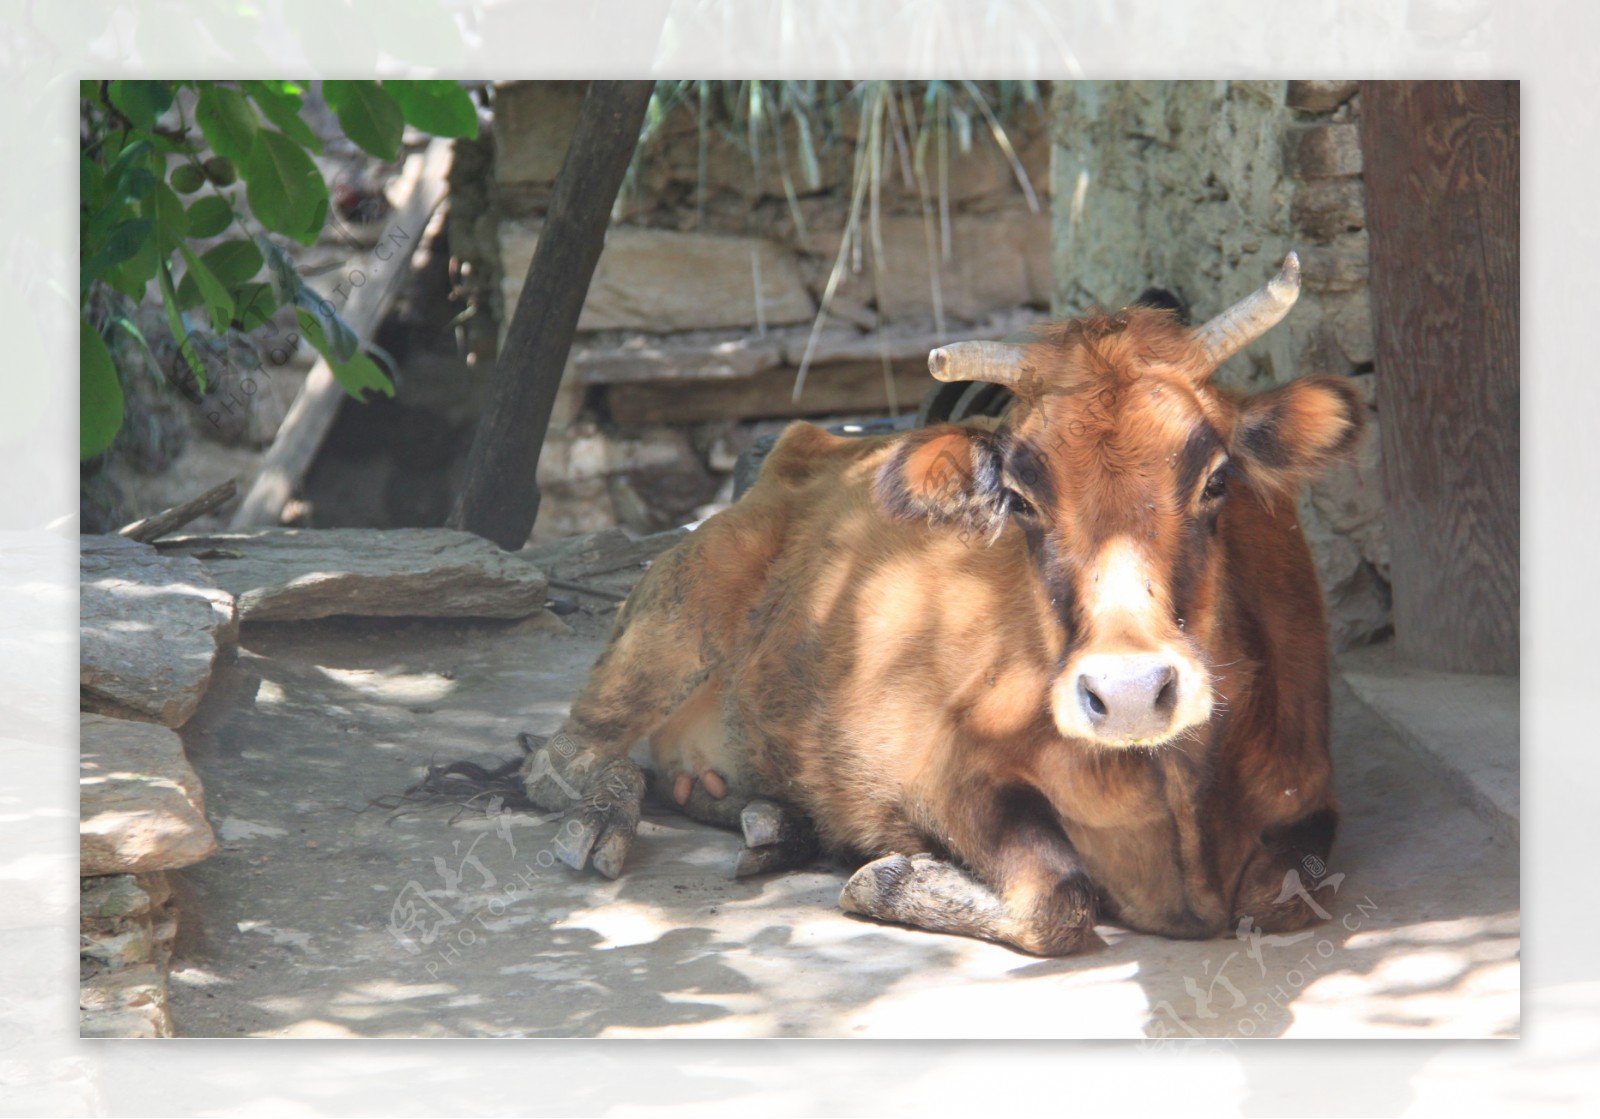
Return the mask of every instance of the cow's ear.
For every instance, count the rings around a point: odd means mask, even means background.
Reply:
[[[879,468],[875,486],[876,497],[887,513],[897,519],[927,521],[944,524],[960,523],[988,533],[1005,514],[1000,464],[992,432],[978,428],[946,424],[914,432],[903,438]]]
[[[1347,378],[1309,376],[1244,401],[1231,453],[1253,485],[1270,491],[1290,492],[1354,450],[1364,425],[1365,409],[1357,391]]]

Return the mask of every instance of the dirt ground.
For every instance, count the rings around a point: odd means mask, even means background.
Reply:
[[[245,627],[239,672],[261,678],[253,700],[187,735],[222,850],[184,873],[187,925],[171,980],[172,1015],[184,1036],[615,1036],[1144,1037],[1508,1037],[1519,1033],[1519,852],[1446,791],[1347,690],[1336,692],[1335,749],[1345,820],[1319,900],[1332,919],[1302,934],[1180,943],[1102,926],[1107,948],[1078,958],[1042,960],[996,945],[883,925],[842,915],[835,902],[848,870],[824,861],[805,871],[736,881],[728,876],[740,839],[659,808],[647,811],[625,875],[615,882],[574,872],[551,857],[559,820],[550,815],[442,807],[397,813],[370,803],[408,788],[430,762],[511,757],[517,731],[553,732],[598,652],[611,618],[605,611],[572,614],[570,634],[547,620],[466,623],[353,621]]]

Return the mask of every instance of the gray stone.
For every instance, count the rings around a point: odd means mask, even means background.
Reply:
[[[1300,80],[1287,82],[1285,101],[1290,108],[1310,112],[1330,112],[1351,99],[1359,89],[1359,83],[1353,80],[1319,81]]]
[[[233,647],[237,627],[233,597],[218,589],[195,559],[163,554],[155,548],[116,536],[84,537],[80,544],[80,685],[83,704],[91,710],[158,721],[172,728],[184,724],[199,706],[221,650]]]
[[[553,183],[563,162],[578,118],[586,83],[575,81],[507,82],[496,87],[494,99],[495,179],[498,184],[527,183]]]
[[[543,608],[546,587],[544,574],[524,560],[471,533],[442,529],[271,529],[245,533],[174,537],[160,542],[163,553],[196,555],[216,583],[236,595],[240,620],[262,621],[305,620],[337,615],[520,618]]]
[[[1344,235],[1336,245],[1309,248],[1301,255],[1304,286],[1310,291],[1331,292],[1352,291],[1365,288],[1368,283],[1370,272],[1369,239],[1365,230],[1357,234]]]
[[[1330,123],[1309,126],[1300,130],[1292,143],[1291,172],[1299,179],[1323,179],[1360,175],[1363,169],[1358,126],[1353,123]]]
[[[1320,179],[1301,183],[1297,186],[1291,206],[1291,221],[1299,231],[1319,241],[1329,242],[1343,234],[1365,230],[1366,214],[1364,184],[1357,179]]]
[[[80,882],[80,899],[79,904],[80,924],[85,925],[96,920],[110,921],[138,917],[150,913],[154,899],[141,883],[140,878],[130,873],[82,878]]]
[[[609,231],[577,326],[583,331],[614,329],[664,331],[729,328],[807,322],[816,310],[793,255],[767,239],[620,226]],[[536,248],[541,222],[509,219],[500,228],[503,297],[508,312],[515,306]],[[755,276],[759,270],[761,305],[757,308]]]
[[[1383,519],[1385,510],[1381,465],[1381,442],[1376,420],[1369,415],[1369,421],[1350,460],[1334,464],[1310,485],[1311,502],[1337,533],[1350,534]]]
[[[174,732],[155,725],[85,713],[80,716],[80,872],[82,876],[139,873],[180,868],[202,860],[216,851],[216,839],[205,816],[201,783],[184,755],[182,743]]]
[[[1370,364],[1375,360],[1375,340],[1370,297],[1367,291],[1356,291],[1329,298],[1324,303],[1324,309],[1331,321],[1336,344],[1347,360],[1354,365]]]
[[[175,1036],[168,1007],[165,969],[151,963],[118,970],[103,972],[84,981],[80,988],[80,1038],[146,1038]]]

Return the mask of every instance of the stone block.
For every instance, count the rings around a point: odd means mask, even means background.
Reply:
[[[1306,81],[1288,81],[1285,100],[1289,108],[1310,112],[1330,112],[1351,99],[1359,89],[1359,82],[1351,80],[1329,81]]]
[[[1309,248],[1301,253],[1303,284],[1307,290],[1322,292],[1345,292],[1365,288],[1369,281],[1370,267],[1368,234],[1364,231],[1358,234],[1341,237],[1338,243],[1329,246]]]
[[[541,571],[472,533],[443,529],[350,529],[269,529],[252,532],[166,538],[159,543],[164,554],[196,554],[209,575],[237,598],[240,619],[250,621],[304,620],[339,615],[445,617],[522,617],[542,609],[547,585]]]
[[[580,332],[613,329],[668,332],[701,329],[726,329],[808,322],[816,309],[793,254],[767,239],[623,226],[609,232],[578,323]],[[503,296],[508,316],[512,313],[535,252],[541,223],[530,220],[507,220],[500,229]],[[756,298],[758,274],[761,297],[759,311]]]
[[[1297,184],[1291,208],[1291,220],[1298,231],[1318,241],[1329,242],[1345,234],[1365,230],[1366,214],[1364,183],[1358,179],[1317,179]]]
[[[201,782],[187,761],[179,737],[165,727],[85,713],[80,716],[80,875],[135,874],[181,868],[204,859],[216,851],[216,839],[205,816]]]
[[[494,91],[494,132],[495,148],[494,177],[497,185],[553,183],[563,163],[577,120],[587,83],[579,81],[524,81],[500,84]]]
[[[1333,178],[1360,175],[1363,168],[1358,126],[1352,123],[1329,123],[1306,126],[1292,135],[1292,153],[1289,165],[1291,174],[1296,178],[1308,180]]]
[[[161,554],[156,548],[117,536],[83,536],[80,543],[80,691],[84,706],[107,713],[149,719],[174,727],[185,723],[199,706],[221,652],[236,643],[237,626],[233,596],[219,589],[194,558]]]

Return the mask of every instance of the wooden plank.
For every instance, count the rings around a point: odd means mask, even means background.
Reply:
[[[792,399],[795,371],[786,367],[746,377],[707,382],[614,385],[607,388],[606,400],[612,419],[625,425],[680,424],[726,419],[797,418],[816,416],[884,413],[890,405],[880,362],[860,362],[814,368],[810,373],[800,402]],[[914,411],[924,392],[935,384],[928,372],[925,352],[919,358],[893,363],[892,368],[899,412]]]
[[[319,358],[292,404],[265,457],[260,471],[230,522],[231,530],[278,525],[284,508],[305,477],[333,423],[345,394],[325,359]],[[388,228],[407,238],[404,253],[394,253],[393,267],[366,269],[369,281],[352,289],[347,303],[338,309],[363,342],[370,340],[401,288],[401,279],[411,271],[401,265],[422,245],[428,219],[444,196],[451,157],[450,141],[435,139],[424,151],[407,157],[397,188],[398,206]]]
[[[1420,665],[1455,672],[1514,673],[1519,670],[1519,85],[1515,82],[1362,82],[1361,125],[1371,252],[1377,384],[1391,550],[1396,638],[1402,655]]]

